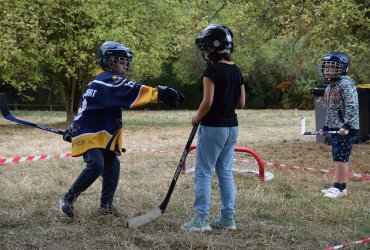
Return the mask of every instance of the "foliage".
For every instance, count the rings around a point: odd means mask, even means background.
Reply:
[[[115,40],[124,44],[134,52],[135,72],[129,78],[153,86],[160,84],[170,85],[184,91],[189,90],[189,86],[197,86],[204,67],[204,62],[195,49],[194,40],[201,31],[211,23],[220,23],[229,27],[233,31],[235,48],[233,59],[240,67],[244,75],[248,92],[248,106],[261,108],[271,106],[309,108],[307,96],[309,88],[318,84],[315,69],[318,61],[325,53],[335,50],[340,50],[348,53],[352,61],[349,74],[359,83],[367,83],[369,78],[369,36],[370,30],[369,11],[370,5],[360,1],[346,0],[337,1],[333,0],[326,1],[316,0],[303,1],[299,0],[261,0],[173,1],[169,0],[157,1],[123,1],[71,0],[39,0],[33,1],[19,0],[11,2],[4,0],[0,0],[2,8],[0,15],[0,51],[0,86],[13,86],[18,93],[45,88],[50,88],[54,82],[60,87],[56,90],[62,95],[67,112],[71,116],[77,109],[82,91],[93,76],[97,67],[96,51],[105,40]],[[193,107],[197,98],[187,103]]]
[[[21,92],[29,88],[34,89],[45,81],[46,77],[43,73],[40,65],[43,59],[42,54],[39,52],[47,48],[46,41],[43,37],[43,32],[39,25],[39,17],[33,13],[33,7],[26,1],[18,1],[14,2],[1,0],[2,11],[0,13],[0,49],[1,53],[0,62],[0,73],[2,81],[15,87],[17,91]]]

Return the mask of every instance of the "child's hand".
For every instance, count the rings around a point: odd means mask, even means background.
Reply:
[[[324,136],[324,132],[323,129],[320,129],[319,134],[322,138]]]
[[[64,134],[63,135],[63,140],[71,143],[72,141],[72,134],[71,127],[70,127],[66,129]]]
[[[344,128],[340,128],[338,132],[339,134],[343,136],[347,135],[349,131]]]
[[[175,89],[167,87],[168,86],[157,86],[158,92],[158,100],[161,101],[170,106],[176,107],[184,101],[184,95],[180,92],[175,90]]]
[[[198,124],[200,121],[198,117],[197,116],[193,116],[192,119],[192,125]]]

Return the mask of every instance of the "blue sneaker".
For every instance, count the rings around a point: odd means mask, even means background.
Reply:
[[[220,226],[225,229],[230,230],[236,230],[236,224],[234,218],[228,219],[224,219],[218,218],[213,221],[212,225],[216,226]]]
[[[194,232],[198,232],[211,231],[212,229],[209,224],[208,220],[201,220],[198,216],[194,216],[190,221],[186,223],[181,226],[181,229]]]

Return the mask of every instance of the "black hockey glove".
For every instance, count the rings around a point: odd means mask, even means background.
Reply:
[[[71,127],[72,126],[68,127],[65,131],[63,135],[63,140],[71,143],[72,141],[72,131]]]
[[[158,100],[161,101],[170,106],[175,107],[182,103],[184,100],[185,99],[183,94],[180,92],[175,90],[175,89],[167,87],[168,86],[157,86],[158,92]]]

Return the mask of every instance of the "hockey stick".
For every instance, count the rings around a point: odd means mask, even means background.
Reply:
[[[65,135],[65,131],[59,130],[55,128],[47,127],[43,125],[34,123],[19,119],[13,116],[9,111],[7,102],[6,95],[5,93],[0,93],[0,109],[2,114],[4,118],[10,121],[33,127],[43,130],[61,135]],[[124,153],[126,152],[126,148],[122,148],[122,152]]]
[[[179,162],[171,183],[168,191],[165,198],[161,204],[157,207],[156,207],[147,213],[130,219],[127,222],[127,227],[130,228],[137,228],[147,224],[159,218],[165,211],[176,184],[178,178],[182,170],[183,164],[184,163],[186,158],[189,151],[189,149],[197,131],[199,124],[195,124],[193,127],[182,155]]]
[[[62,135],[64,135],[65,132],[57,129],[55,128],[47,127],[40,124],[37,124],[23,120],[17,118],[12,115],[9,110],[5,93],[0,93],[0,106],[1,112],[4,118],[8,120],[28,126],[34,127],[40,129],[50,132]]]
[[[309,132],[305,131],[305,117],[302,117],[301,120],[301,135],[318,135],[321,133],[319,132]],[[325,135],[332,134],[339,134],[339,131],[323,131],[324,136]],[[345,134],[348,134],[348,130],[347,131],[346,129]]]

